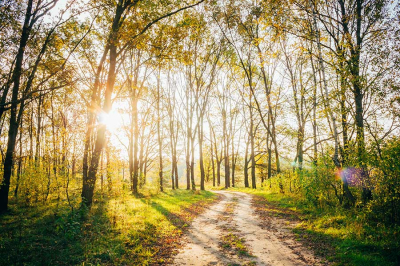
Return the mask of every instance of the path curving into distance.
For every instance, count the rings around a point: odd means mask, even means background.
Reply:
[[[252,206],[252,196],[248,194],[239,192],[214,191],[222,196],[221,200],[212,206],[206,211],[194,219],[188,230],[184,236],[184,244],[175,257],[172,265],[184,266],[182,265],[253,265],[288,266],[322,265],[312,252],[304,247],[296,241],[288,228],[285,228],[285,223],[280,219],[276,219],[271,216],[271,225],[267,228],[260,227],[260,219],[255,212]]]

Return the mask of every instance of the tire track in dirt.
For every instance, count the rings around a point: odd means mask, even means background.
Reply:
[[[252,196],[248,194],[239,192],[214,191],[222,196],[222,200],[211,206],[206,212],[195,218],[184,237],[185,244],[181,249],[174,259],[173,265],[260,265],[287,266],[320,265],[318,259],[308,250],[297,243],[283,241],[282,235],[286,234],[290,235],[289,230],[284,228],[278,229],[284,224],[276,222],[273,226],[276,230],[272,230],[260,227],[260,219],[252,207]],[[241,255],[236,252],[235,247],[227,248],[226,240],[233,239],[241,241],[245,255]],[[274,224],[275,220],[271,218],[271,223]],[[296,249],[293,248],[293,244],[296,244]]]
[[[227,223],[225,219],[220,219],[224,212],[226,206],[231,200],[234,194],[226,193],[222,193],[223,198],[208,210],[194,219],[192,223],[184,237],[183,242],[187,242],[186,243],[175,257],[173,265],[223,265],[234,264],[231,260],[221,252],[219,245],[221,235],[223,234],[222,229]]]

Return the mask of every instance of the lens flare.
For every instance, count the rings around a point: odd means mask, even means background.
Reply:
[[[348,167],[344,168],[340,168],[336,170],[335,175],[335,179],[337,180],[341,180],[348,183],[348,185],[356,187],[362,186],[363,182],[363,180],[362,169],[357,168],[353,167]]]

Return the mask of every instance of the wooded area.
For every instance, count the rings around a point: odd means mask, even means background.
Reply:
[[[71,213],[86,210],[105,200],[120,200],[127,195],[139,199],[150,190],[154,193],[180,189],[203,190],[221,187],[247,187],[296,196],[317,209],[330,208],[353,211],[363,217],[363,222],[393,228],[400,225],[400,11],[398,1],[380,0],[343,0],[327,1],[305,0],[278,1],[234,0],[157,1],[137,0],[96,1],[84,0],[5,0],[0,3],[0,155],[1,161],[0,212],[12,215],[20,210],[67,208]]]

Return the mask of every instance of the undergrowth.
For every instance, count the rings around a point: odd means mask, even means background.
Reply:
[[[0,265],[136,265],[161,264],[167,261],[179,245],[178,239],[182,231],[195,216],[208,204],[215,200],[214,193],[203,191],[199,193],[183,190],[169,191],[155,195],[147,194],[136,197],[127,192],[116,197],[105,197],[94,204],[90,211],[78,209],[71,210],[67,204],[61,204],[55,201],[41,205],[26,207],[11,206],[12,212],[0,217]]]
[[[268,191],[268,189],[260,188],[255,190],[246,188],[231,188],[230,190],[240,191],[249,193],[260,196],[265,200],[261,202],[272,216],[282,217],[286,219],[296,219],[299,223],[293,230],[298,240],[313,248],[316,254],[331,261],[335,265],[360,265],[364,266],[373,265],[400,265],[400,228],[397,226],[388,226],[379,222],[373,222],[367,219],[368,211],[359,208],[345,209],[339,206],[329,206],[317,207],[304,199],[292,194],[284,194]]]

